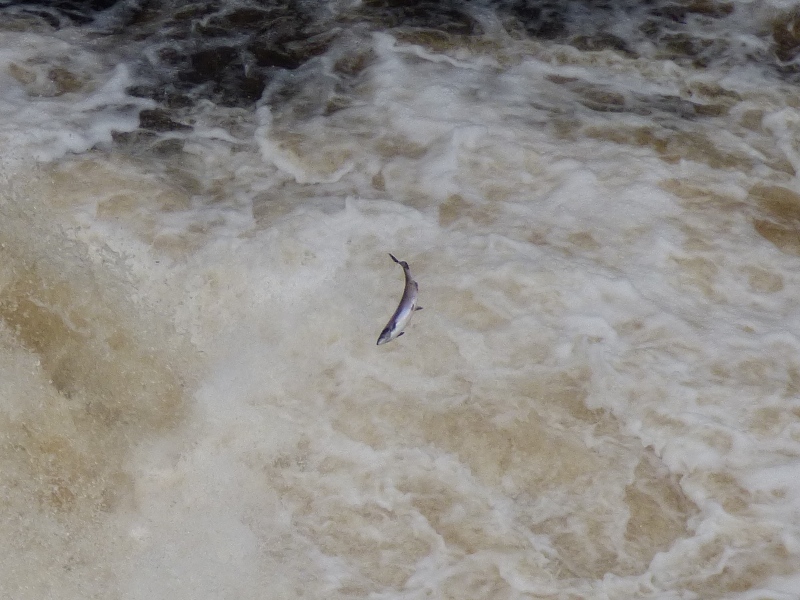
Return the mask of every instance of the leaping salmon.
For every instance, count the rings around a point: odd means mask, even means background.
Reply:
[[[404,261],[400,261],[391,254],[389,254],[393,261],[398,264],[403,268],[405,277],[405,286],[403,295],[397,308],[378,338],[377,345],[384,344],[404,334],[403,330],[409,322],[414,312],[423,308],[417,305],[418,283],[412,279],[408,263]]]

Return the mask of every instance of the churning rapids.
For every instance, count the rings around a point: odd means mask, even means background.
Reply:
[[[311,0],[0,2],[0,597],[18,600],[317,600],[632,600],[798,600],[800,587],[800,8],[788,0],[500,1]],[[411,264],[424,309],[392,344],[374,345],[404,288],[389,252]]]

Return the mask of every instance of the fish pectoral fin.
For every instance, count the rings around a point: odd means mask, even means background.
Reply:
[[[420,306],[416,306],[414,310],[417,311],[421,310],[424,308]]]
[[[400,333],[395,337],[398,338],[405,334],[405,332],[402,332]]]

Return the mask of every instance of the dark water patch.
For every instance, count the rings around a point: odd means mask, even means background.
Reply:
[[[689,58],[694,66],[708,66],[710,61],[706,54],[715,44],[720,44],[718,40],[698,38],[687,33],[666,33],[661,36],[660,40],[663,44],[663,50],[659,53],[659,57],[672,59]]]
[[[76,25],[85,25],[93,22],[99,12],[109,9],[121,0],[85,0],[81,1],[59,0],[39,0],[35,2],[24,2],[0,1],[0,14],[5,13],[18,17],[30,16],[40,19],[55,29]]]
[[[662,160],[673,165],[683,160],[691,160],[706,164],[715,169],[734,169],[747,172],[754,167],[754,159],[744,154],[721,150],[707,133],[693,130],[677,131],[646,126],[627,127],[616,124],[610,124],[606,126],[595,126],[584,128],[583,133],[592,138],[628,145],[648,147],[654,150]]]
[[[774,43],[773,50],[778,60],[786,62],[795,59],[800,52],[800,9],[788,14],[783,14],[774,20],[772,27],[772,35]]]
[[[47,64],[37,60],[28,60],[20,63],[10,62],[8,68],[8,72],[23,88],[31,97],[55,97],[69,93],[82,91],[87,87],[89,78],[83,74],[71,70],[65,66],[59,65]]]
[[[794,256],[800,256],[800,194],[792,190],[779,186],[756,185],[750,191],[750,197],[762,211],[762,215],[753,219],[753,225],[757,233],[775,245],[781,252]]]
[[[589,87],[581,91],[581,104],[596,111],[605,112],[621,112],[625,109],[626,99],[623,94],[613,91],[594,88]]]
[[[330,27],[326,18],[317,18],[311,6],[297,2],[275,3],[248,3],[230,6],[209,4],[173,12],[165,11],[159,19],[143,28],[142,35],[150,35],[149,41],[157,49],[148,65],[143,65],[139,74],[158,81],[154,88],[163,88],[162,98],[186,97],[194,100],[207,98],[222,106],[237,107],[252,106],[260,97],[265,87],[278,71],[295,69],[314,57],[325,52],[336,33],[324,35]]]
[[[639,2],[634,0],[568,0],[564,2],[549,0],[488,0],[488,5],[508,32],[515,36],[567,44],[586,52],[611,51],[629,57],[641,57],[658,60],[671,60],[683,66],[698,68],[753,64],[759,64],[791,81],[798,71],[794,60],[800,51],[800,13],[794,9],[778,16],[757,5],[737,5],[731,2],[708,0],[675,0]],[[772,50],[766,50],[754,40],[764,41]]]
[[[172,1],[166,2],[112,2],[108,1],[84,5],[81,19],[69,17],[74,7],[69,3],[40,3],[31,8],[65,20],[51,23],[54,28],[67,24],[91,27],[100,47],[105,44],[110,51],[132,59],[136,84],[129,89],[134,96],[152,98],[168,111],[192,106],[204,98],[224,107],[253,107],[268,86],[284,73],[297,70],[314,58],[328,52],[346,27],[350,35],[363,24],[375,29],[424,28],[435,33],[470,34],[480,33],[480,25],[467,8],[468,4],[457,2],[405,2],[393,0],[373,0],[342,11],[333,4],[295,0],[287,2],[248,0],[233,3]]]
[[[261,67],[273,67],[281,69],[293,70],[299,67],[304,61],[305,57],[301,54],[293,53],[290,49],[286,48],[280,50],[267,43],[262,40],[255,40],[248,45],[248,50],[253,56],[257,64]]]
[[[656,117],[672,118],[676,117],[682,120],[724,116],[728,114],[732,107],[742,98],[737,94],[719,86],[693,82],[686,83],[693,100],[688,100],[678,95],[646,94],[631,91],[623,93],[616,88],[583,80],[576,77],[566,77],[558,75],[547,75],[545,79],[568,90],[574,94],[576,101],[586,107],[599,112],[623,112],[641,115],[652,115]]]
[[[797,558],[793,548],[789,548],[784,542],[777,539],[776,531],[750,531],[752,540],[748,549],[735,553],[733,557],[729,556],[730,548],[723,545],[725,540],[708,543],[703,549],[704,558],[711,564],[725,565],[709,576],[705,573],[692,578],[686,583],[686,589],[696,593],[698,597],[725,598],[764,587],[771,578],[795,575]]]
[[[139,76],[154,83],[138,84],[134,91],[137,95],[151,97],[169,107],[208,98],[223,107],[251,107],[268,87],[285,73],[297,70],[314,58],[330,51],[346,27],[350,36],[364,24],[370,28],[414,30],[418,28],[440,34],[474,35],[481,32],[479,22],[471,15],[467,4],[456,2],[405,2],[394,0],[371,0],[337,14],[333,5],[305,2],[240,2],[235,4],[205,3],[181,8],[165,7],[159,15],[128,30],[127,34],[148,42],[150,60],[139,65]],[[354,44],[350,51],[357,57],[349,63],[356,63],[362,54]],[[274,92],[270,102],[277,101]]]
[[[625,40],[617,36],[607,32],[600,32],[600,33],[589,35],[578,35],[570,39],[570,44],[582,51],[592,51],[613,50],[631,57],[637,56],[637,53],[633,51]]]
[[[511,2],[499,2],[498,6],[505,15],[504,24],[511,32],[523,33],[528,36],[550,40],[564,39],[569,31],[569,14],[575,5],[574,3],[553,1],[516,0]]]
[[[164,110],[155,109],[141,111],[139,116],[141,128],[157,132],[174,131],[190,131],[193,127],[172,120]]]
[[[375,58],[375,54],[371,49],[367,48],[354,52],[343,53],[334,63],[333,68],[334,72],[345,77],[355,77],[361,74]]]
[[[479,23],[470,13],[470,3],[451,1],[427,1],[417,2],[406,0],[366,0],[360,9],[347,18],[362,18],[369,22],[389,29],[398,28],[423,28],[451,34],[474,35],[482,33],[482,28]]]
[[[192,107],[195,103],[195,99],[186,93],[182,93],[173,86],[168,84],[163,86],[147,84],[137,84],[125,90],[131,95],[138,98],[149,98],[155,100],[163,109],[184,109]]]

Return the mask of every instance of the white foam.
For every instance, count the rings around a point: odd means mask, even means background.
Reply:
[[[111,133],[133,131],[138,125],[138,112],[155,104],[150,100],[131,97],[124,90],[133,83],[125,64],[106,65],[102,57],[64,40],[42,34],[1,32],[0,37],[0,89],[0,113],[4,119],[0,131],[5,146],[15,153],[4,156],[6,160],[16,157],[23,161],[28,155],[39,161],[52,161],[70,153],[82,153],[99,144],[111,142]],[[61,89],[51,82],[58,77],[73,81]],[[10,75],[15,72],[20,74],[15,78]]]

